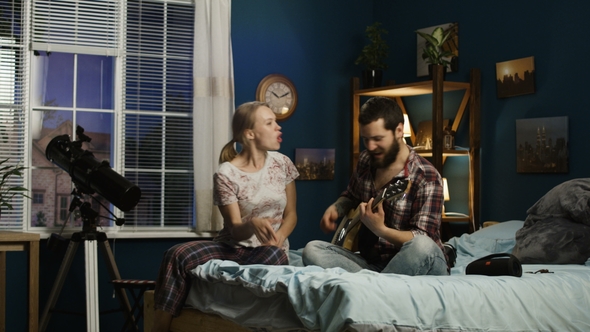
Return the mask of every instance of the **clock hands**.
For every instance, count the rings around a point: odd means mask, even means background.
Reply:
[[[277,93],[276,95],[274,91],[270,92],[276,97],[278,98],[282,98],[277,95]]]
[[[280,96],[279,98],[281,98],[286,96],[291,92],[286,92],[286,93]]]

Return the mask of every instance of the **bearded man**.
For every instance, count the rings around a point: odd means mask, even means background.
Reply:
[[[325,268],[340,267],[350,272],[357,272],[363,269],[367,269],[383,273],[393,273],[409,275],[447,275],[449,271],[446,257],[440,237],[440,229],[442,217],[442,207],[444,202],[442,179],[435,167],[406,144],[403,134],[404,120],[402,111],[394,100],[383,97],[373,97],[364,103],[359,114],[360,134],[366,149],[360,154],[356,169],[349,181],[347,188],[334,203],[327,208],[320,222],[320,228],[326,233],[333,232],[339,227],[338,222],[352,209],[358,207],[358,216],[362,224],[358,234],[358,251],[354,252],[336,244],[317,240],[309,242],[303,250],[302,258],[304,265],[316,265]],[[392,185],[401,182],[409,185],[397,199],[375,201],[376,195]]]

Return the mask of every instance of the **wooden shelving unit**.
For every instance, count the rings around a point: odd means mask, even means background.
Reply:
[[[442,177],[444,162],[447,157],[469,157],[469,189],[468,197],[469,212],[468,217],[443,216],[443,222],[465,222],[469,223],[470,232],[477,230],[480,226],[479,216],[480,212],[480,119],[481,77],[479,69],[470,69],[470,82],[457,82],[443,81],[443,66],[436,66],[432,80],[367,89],[360,89],[359,78],[353,78],[351,85],[352,94],[351,143],[351,169],[355,168],[358,161],[360,150],[360,139],[359,126],[357,121],[360,107],[360,96],[381,96],[394,98],[401,107],[403,112],[407,114],[402,97],[407,97],[430,94],[432,95],[432,150],[415,150],[421,155],[429,158]],[[456,114],[455,118],[452,122],[452,129],[456,132],[466,111],[469,110],[469,150],[443,150],[443,98],[445,93],[450,91],[464,91],[463,97]],[[413,129],[411,135],[412,142],[416,141]]]

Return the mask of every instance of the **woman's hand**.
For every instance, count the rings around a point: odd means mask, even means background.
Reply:
[[[272,226],[271,220],[266,218],[257,218],[255,217],[251,219],[252,230],[254,234],[260,242],[264,245],[275,245],[272,243],[278,243],[279,239]]]
[[[281,248],[282,248],[283,245],[285,240],[286,240],[286,237],[279,232],[275,232],[277,240],[275,241],[270,241],[266,243],[263,243],[263,245],[274,246]]]

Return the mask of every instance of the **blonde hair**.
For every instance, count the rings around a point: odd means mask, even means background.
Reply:
[[[253,129],[255,122],[255,116],[257,109],[263,106],[269,107],[268,103],[257,101],[242,103],[236,110],[233,116],[232,123],[232,139],[222,148],[219,159],[220,164],[224,162],[233,160],[237,155],[238,153],[233,143],[239,143],[246,147],[249,143],[249,141],[245,139],[244,132],[249,129]]]

